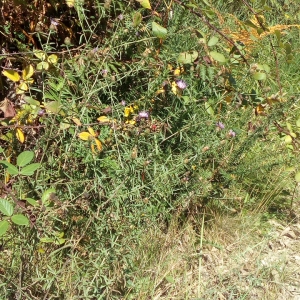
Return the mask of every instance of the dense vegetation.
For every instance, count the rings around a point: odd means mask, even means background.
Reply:
[[[101,0],[31,1],[8,0],[1,3],[1,67],[0,88],[1,98],[0,157],[1,161],[0,206],[0,296],[5,299],[153,299],[157,289],[176,279],[166,276],[157,282],[147,265],[156,258],[158,241],[152,244],[148,234],[154,227],[165,232],[174,222],[179,229],[189,223],[199,235],[194,247],[202,245],[203,226],[209,226],[216,215],[260,213],[265,217],[293,218],[293,205],[300,176],[298,172],[300,121],[299,107],[300,9],[292,0],[244,1],[199,0],[195,1]],[[186,292],[186,299],[196,297],[198,293]]]

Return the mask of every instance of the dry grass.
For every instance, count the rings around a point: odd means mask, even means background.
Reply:
[[[187,223],[182,229],[174,222],[165,233],[158,229],[153,229],[147,232],[137,249],[137,258],[140,268],[136,275],[136,281],[143,280],[138,297],[140,299],[289,299],[300,299],[295,295],[299,292],[297,288],[297,269],[300,263],[300,257],[296,255],[300,249],[298,238],[300,237],[300,225],[285,227],[276,222],[260,223],[260,214],[243,216],[216,216],[211,225],[206,223],[201,237],[201,221],[197,227]],[[201,250],[201,239],[204,245]]]

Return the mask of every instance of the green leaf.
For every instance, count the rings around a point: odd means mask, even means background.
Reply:
[[[32,198],[24,198],[24,200],[26,200],[30,205],[34,206],[38,206],[39,205],[37,201]]]
[[[44,51],[40,50],[33,50],[33,54],[39,59],[41,60],[45,60],[47,55],[46,54]]]
[[[210,54],[213,59],[217,61],[222,63],[226,62],[226,59],[224,55],[220,53],[213,51],[211,51]]]
[[[296,125],[298,127],[300,127],[300,117],[298,120],[297,118]]]
[[[136,12],[133,17],[133,26],[136,27],[142,22],[142,16],[140,12]]]
[[[294,132],[293,131],[291,123],[287,122],[286,123],[287,128],[290,132]]]
[[[196,51],[191,51],[187,52],[184,52],[180,53],[177,59],[178,62],[181,63],[186,64],[190,64],[194,62],[198,57],[198,52]]]
[[[61,238],[57,238],[56,240],[55,238],[55,244],[57,245],[61,245],[65,243],[66,239]]]
[[[286,135],[284,139],[285,144],[291,144],[293,140],[291,136],[290,135]]]
[[[286,54],[287,55],[291,54],[292,52],[291,44],[289,43],[285,43],[284,46],[285,46]]]
[[[207,44],[209,47],[213,46],[217,44],[219,40],[218,37],[214,36],[212,36],[208,42],[208,44]]]
[[[49,63],[44,61],[39,63],[38,63],[36,67],[36,69],[40,71],[43,70],[48,70],[49,68]]]
[[[8,200],[4,199],[0,199],[0,210],[3,214],[7,216],[11,216],[13,214],[13,210],[14,210],[13,206]]]
[[[206,110],[209,115],[214,116],[214,111],[211,104],[209,102],[205,102],[205,106]]]
[[[5,167],[7,172],[11,175],[15,175],[19,174],[19,172],[18,168],[13,165],[10,163],[6,161],[0,161],[0,164],[4,166]]]
[[[25,151],[21,153],[20,153],[17,158],[17,165],[20,167],[22,167],[31,162],[34,156],[34,152],[32,151]]]
[[[61,106],[59,102],[57,101],[49,101],[51,102],[44,103],[45,108],[52,113],[57,114],[61,111]]]
[[[151,5],[149,1],[150,0],[135,0],[140,3],[143,8],[150,9],[151,11]]]
[[[24,102],[25,100],[28,104],[40,107],[40,102],[36,100],[35,101],[32,97],[26,96],[24,98]]]
[[[266,78],[266,74],[261,72],[256,72],[252,74],[252,77],[256,80],[265,80]]]
[[[0,236],[4,235],[9,228],[9,222],[5,220],[1,221],[0,222]]]
[[[253,23],[251,22],[253,21],[247,20],[243,23],[246,25],[255,29],[259,28]]]
[[[33,163],[29,165],[28,165],[21,169],[20,174],[22,175],[29,176],[34,174],[34,172],[42,165],[39,163]]]
[[[174,282],[175,284],[175,281],[173,277],[171,276],[166,276],[165,278],[168,282],[173,284]]]
[[[42,238],[41,237],[40,242],[45,243],[50,243],[54,242],[54,239],[53,238],[45,237],[46,238]]]
[[[15,214],[17,215],[13,215],[11,218],[12,222],[18,225],[29,225],[29,219],[25,216],[22,214]]]
[[[43,204],[47,206],[48,203],[49,205],[49,201],[51,194],[55,193],[55,189],[54,188],[50,188],[50,189],[45,190],[43,194],[41,199]]]
[[[162,26],[155,22],[152,22],[152,29],[153,35],[159,38],[164,39],[166,38],[168,32],[166,28],[162,27]]]
[[[300,172],[298,172],[295,174],[295,178],[296,182],[298,182],[299,184],[300,180]]]

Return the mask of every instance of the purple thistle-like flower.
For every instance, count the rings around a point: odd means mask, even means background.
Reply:
[[[102,75],[107,75],[108,71],[107,69],[104,69],[101,71]]]
[[[121,14],[117,17],[119,20],[123,20],[124,19],[124,15],[122,14]]]
[[[230,128],[228,135],[231,137],[235,137],[236,136],[236,132],[235,132],[231,129]]]
[[[187,87],[187,83],[185,81],[181,79],[182,80],[177,80],[176,83],[179,89],[183,90]]]
[[[121,103],[122,106],[126,106],[126,101],[124,100],[122,100]]]
[[[138,114],[139,119],[148,119],[149,117],[149,112],[145,111],[140,111]]]
[[[223,129],[225,128],[225,125],[221,122],[217,122],[216,125],[218,128]]]

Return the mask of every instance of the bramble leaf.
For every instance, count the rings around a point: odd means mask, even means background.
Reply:
[[[29,225],[29,219],[25,216],[22,214],[15,214],[17,215],[13,215],[11,218],[12,222],[18,225]]]
[[[151,11],[151,5],[149,0],[135,0],[140,3],[143,8],[150,9]]]
[[[25,176],[29,176],[34,174],[34,172],[42,165],[39,163],[33,163],[29,165],[28,165],[21,169],[20,174]]]
[[[0,164],[4,165],[6,168],[7,173],[9,173],[11,175],[15,175],[19,174],[19,172],[18,168],[13,165],[10,163],[6,161],[0,161]]]
[[[190,64],[194,62],[198,57],[198,52],[196,51],[191,51],[187,52],[184,52],[180,53],[177,59],[178,62],[181,63],[186,64]]]
[[[30,65],[26,67],[22,72],[22,78],[23,80],[27,80],[32,77],[34,73],[34,69],[32,65]]]
[[[94,132],[93,128],[89,127],[88,126],[88,130],[90,134],[94,137],[96,136],[95,132]]]
[[[26,82],[21,82],[19,86],[18,86],[16,90],[16,94],[24,94],[27,90],[28,92],[28,86]]]
[[[106,116],[101,116],[98,118],[97,119],[100,123],[104,123],[109,122],[109,118]]]
[[[55,190],[54,188],[50,188],[46,190],[45,190],[43,194],[41,199],[43,204],[46,206],[48,205],[50,201],[49,202],[51,194],[55,194]]]
[[[56,65],[58,61],[58,56],[54,54],[53,54],[49,56],[47,60],[48,62],[54,65]]]
[[[210,54],[213,59],[219,62],[226,62],[226,59],[224,55],[220,53],[213,51],[211,51]]]
[[[17,165],[20,167],[22,167],[26,165],[31,162],[34,157],[34,152],[32,151],[24,151],[18,155],[17,160]]]
[[[159,38],[164,39],[166,38],[168,32],[166,28],[162,27],[162,26],[155,22],[152,22],[152,29],[153,35]]]
[[[8,200],[4,199],[0,199],[0,212],[3,212],[1,213],[7,216],[11,216],[13,213],[13,208],[14,210],[13,206]]]
[[[208,42],[208,44],[207,44],[209,47],[213,46],[217,44],[219,40],[218,37],[214,36],[212,36]]]
[[[9,228],[9,222],[5,220],[4,220],[0,222],[0,236],[4,235]]]
[[[2,70],[2,74],[6,77],[14,82],[16,82],[20,81],[21,78],[19,74],[17,74],[19,73],[13,70],[4,70],[3,72]]]
[[[18,140],[22,143],[24,143],[25,139],[25,137],[24,133],[20,128],[16,128],[16,136]]]
[[[266,74],[261,72],[256,72],[252,74],[253,78],[256,80],[265,80],[266,78]]]
[[[93,136],[88,132],[82,132],[78,134],[78,137],[81,139],[86,141],[92,138]]]

